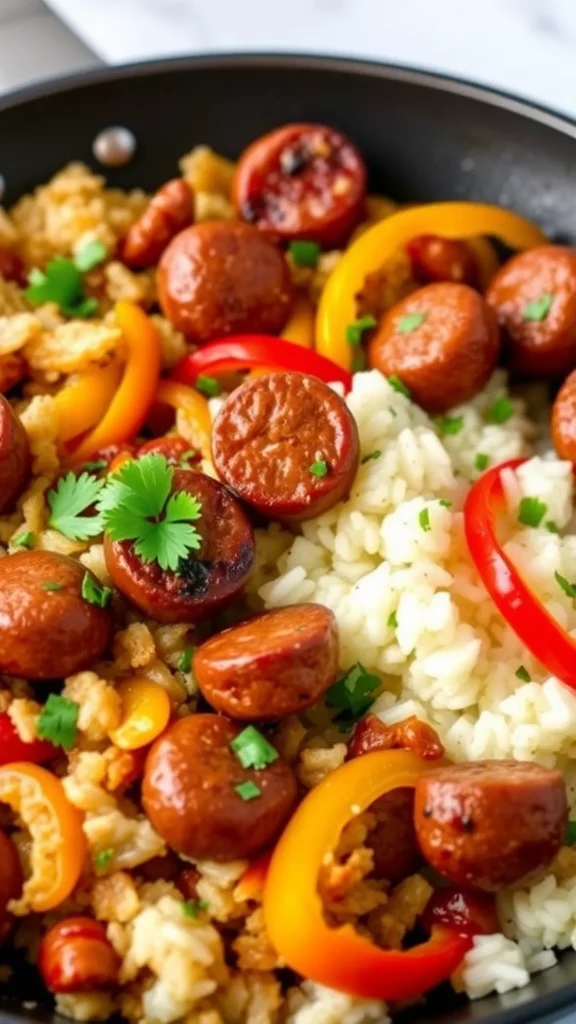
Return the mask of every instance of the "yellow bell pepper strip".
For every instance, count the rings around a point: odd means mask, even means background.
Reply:
[[[32,839],[31,861],[31,874],[24,885],[22,896],[14,908],[16,913],[26,913],[28,909],[39,914],[54,909],[67,899],[76,885],[87,855],[87,845],[82,826],[82,815],[69,801],[60,780],[44,767],[26,762],[14,762],[0,767],[0,801],[10,806],[30,831]]]
[[[402,750],[374,751],[348,762],[332,773],[308,794],[295,812],[274,850],[264,890],[263,909],[268,935],[281,960],[297,972],[319,983],[361,998],[384,1000],[402,1000],[418,997],[450,976],[472,944],[472,939],[441,927],[433,927],[429,940],[406,951],[381,949],[362,936],[349,924],[331,928],[325,921],[318,886],[319,871],[327,856],[336,848],[343,827],[379,797],[399,787],[413,787],[420,775],[433,766],[411,752]]]
[[[122,300],[117,303],[115,309],[116,320],[122,332],[128,356],[121,382],[105,414],[97,425],[70,454],[69,461],[72,465],[78,465],[87,460],[100,449],[112,444],[130,440],[135,436],[142,425],[154,400],[158,384],[161,361],[160,341],[155,326],[141,308],[134,303]]]
[[[188,421],[193,428],[194,439],[193,443],[202,453],[205,458],[211,458],[211,416],[207,400],[201,393],[181,382],[174,380],[162,380],[157,390],[155,401],[159,404],[169,405],[177,411],[181,409],[186,413]]]
[[[121,682],[116,688],[120,696],[122,708],[120,725],[109,733],[109,737],[116,746],[124,750],[135,750],[147,745],[157,738],[167,726],[171,712],[171,704],[168,694],[162,686],[143,676],[135,676]]]
[[[77,374],[74,382],[68,384],[58,392],[54,399],[58,415],[58,436],[61,444],[78,437],[83,434],[101,420],[110,404],[122,377],[122,366],[114,361],[104,366],[96,366]]]
[[[290,317],[283,329],[280,336],[287,341],[306,348],[314,348],[315,314],[309,299],[300,292],[295,299]]]
[[[429,234],[457,238],[476,238],[484,235],[497,237],[513,249],[523,250],[547,243],[546,237],[536,225],[516,214],[495,206],[465,202],[430,203],[400,211],[377,224],[363,235],[346,251],[329,278],[320,300],[316,330],[316,351],[346,369],[350,368],[354,353],[346,338],[346,328],[357,319],[356,296],[361,289],[367,276],[383,267],[415,236]]]

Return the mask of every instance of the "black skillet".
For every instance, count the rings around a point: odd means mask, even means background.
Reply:
[[[470,198],[505,205],[539,222],[551,238],[576,241],[576,124],[539,107],[453,79],[365,62],[303,56],[239,56],[191,58],[97,71],[26,90],[0,101],[0,173],[5,179],[8,203],[37,185],[70,160],[84,160],[96,167],[91,152],[92,140],[101,129],[114,124],[130,127],[138,140],[137,154],[128,167],[107,173],[111,185],[153,188],[177,172],[177,159],[197,143],[207,143],[220,152],[234,157],[249,142],[269,128],[289,121],[310,120],[328,123],[351,135],[370,166],[372,189],[403,200]],[[559,965],[540,974],[522,990],[468,1004],[443,991],[424,1008],[409,1013],[412,1022],[513,1024],[531,1021],[576,1020],[576,953],[567,953]],[[55,1019],[46,1001],[26,1010],[20,1005],[36,996],[28,981],[2,987],[0,1020],[13,1024],[26,1019],[46,1024]]]

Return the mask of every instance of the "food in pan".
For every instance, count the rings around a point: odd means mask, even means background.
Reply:
[[[378,1020],[447,981],[472,998],[521,986],[576,941],[576,640],[576,544],[573,531],[573,464],[576,460],[576,253],[513,212],[469,201],[400,207],[368,192],[365,161],[352,142],[333,127],[294,123],[251,142],[236,163],[197,146],[153,195],[111,188],[85,165],[72,164],[0,216],[0,931],[3,980],[28,960],[61,1014],[76,1019],[201,1024],[357,1024]]]

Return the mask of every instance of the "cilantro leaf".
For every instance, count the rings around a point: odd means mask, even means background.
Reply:
[[[293,240],[289,245],[289,251],[295,265],[301,267],[316,267],[320,255],[321,247],[317,242],[305,240]]]
[[[248,726],[231,741],[230,746],[244,768],[253,768],[258,771],[263,769],[277,760],[279,756],[278,752],[254,726]]]
[[[328,689],[326,695],[326,703],[328,707],[339,709],[338,720],[346,722],[351,725],[361,718],[372,704],[374,700],[373,692],[382,686],[380,678],[371,674],[358,662]]]
[[[72,261],[61,256],[57,256],[48,262],[44,272],[34,269],[29,276],[29,286],[24,293],[26,298],[33,304],[41,304],[49,302],[54,302],[62,308],[66,306],[75,306],[83,297],[83,283],[81,273]]]
[[[424,323],[427,318],[427,314],[419,311],[402,316],[396,324],[398,333],[404,334],[411,333]]]
[[[523,320],[530,322],[540,322],[546,319],[551,309],[555,297],[550,293],[544,293],[537,299],[533,300],[526,305],[523,312]]]
[[[80,708],[77,702],[56,694],[50,694],[38,718],[38,737],[48,740],[57,746],[61,746],[66,750],[71,750],[75,743],[76,737],[77,722]]]
[[[101,608],[105,608],[108,604],[112,595],[112,590],[108,587],[101,585],[95,577],[90,573],[86,572],[83,578],[81,588],[81,595],[87,602]]]
[[[58,481],[57,486],[48,492],[47,499],[51,511],[47,525],[72,540],[86,541],[102,532],[102,523],[99,515],[82,515],[96,502],[104,483],[85,471],[78,477],[70,471]]]
[[[134,552],[146,563],[157,562],[163,570],[177,571],[182,558],[201,547],[201,536],[192,522],[200,519],[202,503],[185,491],[172,493],[173,469],[160,453],[149,453],[140,459],[127,462],[102,487],[98,502],[104,530],[113,541],[134,541]]]
[[[84,244],[81,249],[77,252],[74,262],[77,269],[83,274],[88,272],[104,261],[108,255],[107,247],[98,239],[94,239]]]
[[[538,527],[541,523],[547,511],[547,504],[536,497],[524,497],[520,500],[518,515],[518,521],[523,525],[533,527]]]

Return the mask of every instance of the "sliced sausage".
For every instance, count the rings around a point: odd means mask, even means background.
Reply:
[[[196,714],[175,722],[154,744],[147,758],[142,791],[144,809],[153,826],[175,851],[187,857],[224,861],[253,856],[275,840],[294,807],[297,793],[296,780],[291,768],[280,756],[262,770],[244,768],[230,745],[242,730],[224,718],[209,714]],[[257,786],[259,794],[245,800],[236,788],[247,783]]]
[[[86,576],[97,586],[99,582],[80,563],[60,554],[39,550],[19,552],[0,559],[0,671],[31,680],[56,679],[65,677],[86,668],[109,647],[112,634],[112,614],[110,609],[97,607],[82,597],[82,585]]]
[[[6,939],[12,929],[13,918],[7,908],[10,901],[20,896],[24,880],[20,861],[16,847],[12,840],[2,830],[0,833],[0,944]]]
[[[144,563],[135,552],[131,541],[112,541],[105,536],[104,547],[107,567],[114,584],[137,607],[152,618],[164,622],[194,622],[206,617],[225,605],[241,591],[248,577],[254,557],[254,538],[250,523],[241,506],[223,485],[204,474],[177,469],[173,474],[172,492],[185,491],[201,501],[201,514],[195,525],[201,537],[201,546],[181,561],[178,572],[163,570],[157,562]]]
[[[370,807],[370,812],[376,816],[376,826],[370,830],[366,844],[374,853],[374,868],[377,875],[394,883],[407,876],[418,868],[422,860],[417,841],[413,818],[414,804],[414,789],[402,786],[377,799]],[[432,760],[442,757],[445,750],[434,730],[413,716],[393,726],[386,726],[376,715],[368,714],[357,724],[348,746],[348,758],[354,758],[376,750],[399,749],[412,750],[422,757]]]
[[[247,720],[271,720],[298,713],[318,700],[336,678],[338,667],[338,633],[334,613],[319,604],[302,604],[271,611],[217,634],[196,649],[193,665],[194,676],[205,698],[216,710],[236,719]]]
[[[193,342],[200,343],[219,337],[243,333],[278,333],[287,321],[293,298],[293,287],[287,262],[280,250],[251,225],[234,222],[205,222],[188,228],[176,236],[166,249],[160,261],[157,275],[159,300],[166,317]]]
[[[249,379],[227,398],[213,426],[212,451],[215,466],[220,476],[242,499],[269,518],[287,522],[296,522],[319,515],[347,496],[358,468],[359,444],[356,424],[343,399],[330,388],[315,378],[294,373],[278,372]]]
[[[567,804],[565,782],[560,772],[544,768],[535,763],[510,760],[465,763],[436,768],[420,776],[415,789],[415,826],[421,850],[428,862],[455,885],[472,887],[488,891],[530,884],[546,871],[562,844],[567,821]]]
[[[121,260],[133,269],[150,267],[157,264],[164,250],[173,237],[193,222],[194,198],[190,187],[184,179],[177,178],[167,182],[155,193],[146,209],[131,227],[121,246]]]
[[[259,138],[244,151],[238,163],[233,184],[233,196],[239,215],[276,240],[304,239],[317,241],[325,246],[335,246],[345,241],[363,216],[366,193],[366,167],[358,150],[346,136],[332,128],[319,124],[296,123],[284,126]]]
[[[516,255],[504,265],[492,280],[486,294],[486,299],[494,311],[503,330],[511,368],[521,375],[554,377],[566,374],[576,367],[576,251],[564,246],[549,245],[535,248]]]
[[[117,984],[120,966],[120,959],[108,939],[105,926],[92,918],[79,916],[66,918],[53,925],[44,935],[39,946],[37,962],[42,977],[48,989],[55,993],[79,993],[111,987]]]
[[[576,463],[576,369],[567,378],[557,394],[552,408],[551,429],[554,446],[559,457]]]
[[[482,297],[468,285],[453,283],[434,283],[419,289],[393,307],[384,317],[369,346],[369,364],[389,377],[397,377],[410,391],[415,401],[429,412],[436,413],[471,399],[485,385],[495,368],[499,352],[499,333],[494,315]]]
[[[171,434],[153,439],[139,446],[137,456],[138,458],[150,453],[160,453],[172,467],[189,468],[192,464],[202,462],[202,453],[193,449],[188,441],[178,434]]]
[[[406,247],[416,279],[422,283],[441,282],[449,281],[463,283],[475,288],[478,287],[480,275],[477,257],[471,247],[463,240],[446,238],[435,235],[421,235],[411,240]]]
[[[31,470],[31,453],[27,434],[20,420],[6,399],[0,394],[0,512],[9,511],[28,483]]]

